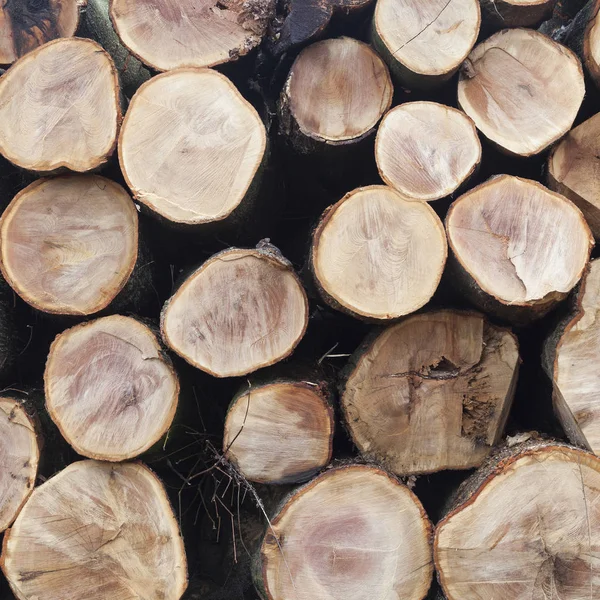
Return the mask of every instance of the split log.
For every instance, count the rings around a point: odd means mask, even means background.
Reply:
[[[370,338],[350,359],[349,372],[342,395],[341,403],[347,427],[354,442],[363,456],[376,461],[396,474],[405,475],[436,472],[447,469],[465,469],[480,465],[501,437],[515,393],[519,361],[518,343],[515,336],[507,330],[491,325],[479,314],[445,310],[414,315],[385,330],[374,339]]]
[[[421,600],[426,594],[432,580],[431,525],[418,499],[409,489],[380,469],[361,465],[352,465],[327,471],[291,495],[273,519],[261,546],[260,561],[255,573],[255,584],[262,597],[269,600],[332,600],[342,598],[364,598]]]
[[[47,411],[63,436],[80,455],[100,460],[123,461],[139,455],[157,443],[169,429],[177,408],[179,392],[179,382],[170,360],[151,329],[136,319],[116,315],[81,324],[65,331],[56,338],[50,348],[44,376]]]
[[[426,2],[419,0],[379,0],[376,5],[372,28],[374,45],[387,62],[394,76],[404,85],[410,88],[430,88],[443,84],[456,72],[475,44],[479,33],[481,19],[479,0],[430,0]]]
[[[17,194],[0,219],[0,266],[7,281],[20,297],[41,312],[66,315],[90,315],[108,307],[127,283],[136,263],[138,252],[138,218],[136,208],[126,191],[116,183],[97,175],[66,175],[54,178],[38,180]]]
[[[275,0],[269,0],[211,0],[200,5],[194,0],[110,0],[110,14],[116,31],[126,47],[137,57],[154,70],[165,71],[181,67],[210,67],[229,62],[247,54],[260,44],[275,13]]]
[[[517,323],[523,323],[545,315],[570,293],[583,275],[593,244],[593,237],[581,213],[573,203],[536,182],[507,175],[492,178],[462,196],[452,204],[446,218],[448,241],[454,257],[453,266],[456,272],[456,283],[459,290],[484,311]]]
[[[522,27],[534,27],[551,16],[557,0],[481,0],[482,16],[484,24],[489,27],[501,28]]]
[[[47,172],[62,168],[82,172],[94,169],[105,163],[112,154],[116,146],[118,127],[121,119],[118,76],[110,56],[95,41],[79,38],[63,38],[51,42],[27,54],[13,65],[0,80],[0,153],[17,166],[34,171]]]
[[[482,150],[474,123],[462,112],[453,108],[432,102],[409,102],[396,107],[386,114],[379,127],[375,143],[375,155],[380,175],[385,182],[406,197],[426,201],[436,200],[450,195],[469,179],[479,166]]]
[[[502,150],[508,153],[525,157],[534,155],[542,151],[564,135],[571,127],[583,100],[585,89],[581,63],[572,51],[540,33],[527,29],[511,29],[498,32],[474,48],[461,70],[458,87],[458,101],[460,106],[473,120],[480,131]]]
[[[448,600],[467,600],[501,598],[520,600],[555,598],[574,600],[599,597],[600,585],[596,547],[600,542],[598,491],[600,487],[600,459],[581,450],[548,442],[537,441],[507,449],[464,483],[455,509],[438,524],[434,542],[434,554],[438,577]]]
[[[154,600],[179,600],[187,586],[187,569],[184,547],[172,509],[160,480],[146,467],[140,463],[113,464],[87,460],[74,463],[34,490],[12,527],[5,535],[1,560],[3,570],[16,596],[21,600],[39,598],[47,600],[88,600],[92,598],[146,598]]]
[[[119,144],[119,158],[123,174],[135,198],[153,213],[169,222],[184,225],[197,225],[244,218],[255,197],[266,154],[266,130],[256,111],[240,94],[228,78],[213,70],[186,68],[159,75],[143,85],[133,97],[123,123]]]
[[[324,300],[332,307],[356,317],[371,320],[389,320],[414,312],[426,304],[438,287],[447,257],[447,244],[442,223],[431,207],[426,203],[406,200],[394,190],[385,186],[370,186],[353,190],[324,213],[314,233],[311,249],[310,265],[317,286]]]
[[[305,333],[308,320],[308,301],[299,279],[291,265],[275,247],[264,241],[258,245],[256,250],[231,248],[213,256],[187,278],[176,292],[166,303],[161,315],[161,328],[163,339],[168,346],[192,365],[216,377],[230,377],[244,375],[273,364],[289,356]]]
[[[260,483],[281,484],[306,481],[331,461],[334,426],[333,410],[327,389],[321,385],[305,381],[277,380],[272,382],[246,388],[234,397],[226,417],[223,444],[223,453],[246,479]]]
[[[34,488],[40,456],[40,448],[41,442],[34,420],[28,414],[22,403],[12,398],[2,397],[0,401],[0,454],[2,465],[0,472],[0,533],[11,525]]]

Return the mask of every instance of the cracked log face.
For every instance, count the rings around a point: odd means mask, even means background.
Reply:
[[[370,186],[354,190],[325,212],[314,234],[311,255],[311,269],[322,296],[331,306],[360,318],[386,320],[395,318],[414,312],[429,301],[439,284],[447,256],[447,244],[442,223],[429,204],[406,200],[394,190],[385,186]]]
[[[269,0],[110,0],[110,14],[116,31],[126,47],[144,63],[158,71],[165,71],[181,67],[209,67],[228,62],[246,54],[259,45],[275,12],[275,1]]]
[[[341,600],[363,600],[368,597],[383,600],[422,600],[429,589],[433,571],[430,542],[431,526],[419,501],[409,489],[381,470],[365,466],[350,466],[327,471],[293,494],[273,520],[261,547],[262,569],[262,586],[267,600]]]
[[[334,426],[333,410],[324,391],[319,386],[304,382],[286,382],[282,381],[251,388],[234,399],[226,416],[223,446],[224,454],[248,480],[263,483],[289,483],[307,480],[331,460]]]
[[[34,488],[40,453],[38,439],[33,421],[28,415],[20,401],[5,397],[0,399],[0,463],[2,467],[0,471],[0,532],[10,526]]]
[[[110,464],[87,460],[74,463],[34,490],[13,526],[5,535],[2,556],[2,568],[18,600],[88,600],[95,598],[165,600],[179,600],[187,586],[187,571],[184,547],[174,515],[163,487],[157,477],[141,463]]]
[[[181,69],[155,77],[141,87],[133,97],[123,123],[119,146],[119,158],[123,174],[136,199],[155,213],[173,222],[194,225],[225,219],[241,204],[258,172],[266,151],[266,130],[254,108],[245,100],[230,81],[218,72],[207,69]]]
[[[263,367],[271,365],[290,355],[304,334],[308,320],[308,300],[299,280],[291,266],[274,247],[264,244],[256,250],[231,249],[215,255],[207,261],[186,280],[164,307],[161,317],[161,328],[164,341],[173,350],[194,366],[216,377],[228,377],[245,375]]]
[[[101,460],[120,461],[135,457],[149,448],[163,436],[170,426],[178,404],[179,382],[170,361],[152,331],[136,319],[120,316],[109,316],[71,328],[59,335],[51,346],[44,377],[47,410],[65,438],[80,455]]]
[[[29,53],[15,63],[0,80],[0,153],[17,166],[34,171],[47,172],[63,167],[80,172],[92,170],[106,162],[114,150],[121,116],[119,101],[119,86],[117,73],[111,58],[97,43],[87,39],[73,38],[55,40]]]
[[[402,82],[411,87],[430,87],[441,84],[453,75],[470,52],[479,34],[480,20],[479,0],[429,0],[425,3],[421,0],[379,0],[376,5],[373,23],[373,42],[388,63],[393,73]]]
[[[354,442],[365,457],[375,460],[397,474],[404,475],[435,472],[447,469],[466,469],[479,465],[501,437],[514,395],[519,361],[517,340],[509,331],[492,326],[480,314],[452,311],[439,311],[412,316],[387,329],[350,360],[353,368],[346,382],[341,402],[345,420]]]
[[[583,100],[585,89],[581,63],[573,52],[544,35],[530,29],[513,29],[499,32],[474,48],[461,70],[458,87],[458,101],[460,106],[473,120],[480,131],[501,149],[511,154],[527,157],[539,153],[565,134],[571,127]]]
[[[465,194],[452,204],[446,218],[448,241],[458,264],[459,276],[464,280],[462,290],[476,303],[501,316],[511,319],[527,314],[529,318],[543,316],[570,292],[582,276],[593,244],[593,237],[581,213],[571,202],[536,182],[502,174],[491,179]]]
[[[492,600],[502,598],[514,600],[544,600],[550,598],[576,600],[597,598],[600,594],[600,566],[598,556],[600,541],[600,460],[580,450],[557,446],[546,446],[503,461],[463,503],[438,524],[434,545],[435,560],[439,579],[448,600]]]
[[[0,221],[0,266],[7,281],[22,298],[36,309],[53,314],[88,315],[106,308],[126,283],[137,260],[138,244],[138,215],[134,204],[124,189],[115,183],[97,175],[69,175],[48,179],[38,180],[20,192],[7,207]]]
[[[498,28],[519,27],[534,27],[551,16],[555,4],[558,0],[482,0],[481,3],[483,20],[485,24],[494,26]]]
[[[436,200],[448,196],[473,174],[480,162],[482,149],[474,124],[463,112],[434,102],[409,102],[396,107],[385,115],[379,127],[375,145],[375,155],[379,172],[385,182],[408,198],[426,201]]]

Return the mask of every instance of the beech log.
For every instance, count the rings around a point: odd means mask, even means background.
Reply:
[[[311,269],[318,288],[324,300],[333,307],[356,317],[371,320],[389,320],[414,312],[426,304],[438,287],[447,257],[447,244],[442,223],[428,203],[409,201],[387,186],[369,186],[352,191],[336,204],[325,211],[314,233],[311,250]]]
[[[420,600],[425,597],[432,580],[431,525],[417,497],[396,479],[379,469],[362,465],[351,465],[327,471],[291,495],[271,522],[260,550],[260,567],[255,574],[257,589],[266,600],[327,600],[376,598],[380,600]]]
[[[507,175],[500,175],[489,180],[463,195],[451,205],[446,218],[448,241],[454,257],[457,287],[473,302],[487,312],[518,323],[522,323],[545,315],[570,293],[583,275],[593,244],[593,237],[581,213],[573,203],[536,182]]]
[[[484,24],[489,27],[501,28],[520,27],[534,27],[551,16],[557,0],[481,0],[482,16]]]
[[[118,129],[121,118],[118,75],[110,57],[95,41],[79,38],[65,38],[55,40],[27,54],[16,62],[0,79],[0,153],[17,166],[30,170],[44,172],[53,171],[62,167],[81,172],[92,170],[106,162],[115,149]]]
[[[146,598],[150,600],[179,600],[187,586],[187,572],[185,552],[176,520],[161,482],[150,470],[140,463],[113,464],[87,460],[74,463],[34,490],[12,527],[5,535],[1,560],[4,573],[18,599],[71,600]]]

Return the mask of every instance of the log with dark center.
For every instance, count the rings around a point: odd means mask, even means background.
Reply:
[[[556,3],[556,0],[481,0],[482,14],[484,25],[497,28],[522,27],[534,27],[550,16]]]

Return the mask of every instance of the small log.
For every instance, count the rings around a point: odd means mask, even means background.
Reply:
[[[6,280],[22,299],[38,310],[49,313],[67,315],[90,315],[108,307],[126,284],[134,268],[138,254],[138,218],[135,206],[124,189],[116,183],[97,175],[67,175],[54,178],[38,180],[17,194],[0,219],[0,267]]]
[[[490,325],[481,314],[445,310],[414,315],[385,330],[375,338],[371,337],[350,359],[349,374],[344,387],[341,403],[347,427],[355,444],[363,455],[378,462],[396,474],[407,475],[436,472],[448,469],[466,469],[480,465],[501,437],[514,396],[519,364],[518,344],[515,336],[507,330]]]
[[[421,600],[426,594],[432,580],[431,525],[417,497],[396,479],[379,469],[362,465],[352,465],[329,470],[292,494],[271,521],[260,550],[260,562],[255,571],[255,584],[262,597],[268,600],[362,598]]]
[[[1,561],[2,569],[18,599],[43,598],[47,600],[106,598],[147,598],[155,600],[179,600],[187,586],[187,571],[185,551],[176,520],[162,484],[155,474],[140,463],[113,464],[87,460],[74,463],[34,490],[11,529],[5,534]]]
[[[68,38],[55,40],[27,54],[16,62],[0,79],[0,153],[17,166],[34,171],[47,172],[63,168],[81,172],[92,170],[105,163],[112,154],[116,146],[118,128],[121,118],[118,75],[110,57],[95,41],[79,38]]]
[[[447,257],[447,244],[442,223],[428,203],[409,201],[387,186],[369,186],[353,190],[337,203],[325,211],[314,233],[311,249],[310,266],[321,296],[332,307],[356,317],[371,320],[389,320],[414,312],[426,304],[438,287]]]
[[[438,577],[448,600],[467,600],[485,598],[504,598],[514,600],[553,598],[572,600],[598,597],[600,590],[595,549],[600,542],[598,492],[600,485],[600,459],[581,450],[551,442],[533,441],[512,448],[508,447],[464,483],[455,508],[437,526],[434,544],[434,554]]]
[[[214,70],[186,68],[159,75],[143,85],[133,97],[123,123],[119,144],[119,158],[123,174],[135,198],[154,214],[172,223],[183,225],[199,225],[241,218],[256,195],[267,144],[265,128],[256,111],[241,95],[229,79]]]
[[[256,250],[231,248],[213,256],[189,276],[164,306],[161,316],[161,328],[163,339],[168,346],[192,365],[216,377],[242,376],[275,363],[290,355],[304,334],[308,323],[308,301],[299,279],[291,265],[275,247],[264,241],[258,245]]]
[[[543,21],[551,16],[557,0],[481,0],[482,16],[483,22],[486,27],[502,28],[523,27],[535,27]]]
[[[2,469],[0,469],[0,533],[11,525],[34,488],[40,456],[40,448],[41,442],[34,420],[29,416],[22,403],[12,398],[2,397],[0,401],[0,454],[2,458]]]
[[[110,0],[110,14],[116,31],[125,46],[146,65],[157,71],[166,71],[180,67],[210,67],[229,62],[247,54],[260,44],[275,13],[275,0],[211,0],[200,7],[196,0],[181,0],[175,2],[160,0]]]
[[[379,172],[385,182],[408,198],[429,201],[446,197],[456,191],[477,169],[481,160],[482,149],[474,123],[461,111],[433,102],[409,102],[396,107],[386,114],[379,127],[375,143],[375,155]]]
[[[393,75],[405,86],[428,89],[443,84],[456,72],[475,44],[479,33],[481,19],[479,0],[430,0],[426,2],[419,0],[381,0],[377,2],[373,20],[372,37],[374,45],[389,65]]]
[[[516,323],[522,323],[544,316],[570,293],[583,275],[593,244],[593,237],[581,213],[573,203],[536,182],[507,175],[492,178],[462,196],[452,204],[445,220],[449,245],[453,254],[457,288],[474,303],[485,311]]]
[[[60,334],[51,345],[44,376],[47,411],[69,444],[81,455],[99,460],[122,461],[138,456],[158,442],[169,429],[177,408],[179,392],[179,382],[170,360],[151,329],[135,318],[114,315],[78,325]]]
[[[333,410],[327,389],[321,385],[305,381],[277,380],[256,386],[248,387],[234,397],[226,417],[223,444],[223,453],[245,478],[254,482],[270,484],[285,484],[306,481],[331,461],[334,426]]]
[[[474,48],[461,70],[458,87],[458,101],[460,106],[473,120],[480,131],[502,150],[510,154],[528,157],[541,152],[565,134],[571,127],[581,105],[585,92],[583,73],[580,61],[572,51],[540,33],[527,29],[511,29],[498,32]]]

